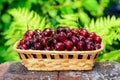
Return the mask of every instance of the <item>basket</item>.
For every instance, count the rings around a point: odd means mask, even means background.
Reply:
[[[99,54],[103,49],[103,44],[100,49],[91,51],[52,51],[36,50],[23,50],[17,49],[17,47],[19,43],[19,42],[20,41],[16,42],[14,46],[14,50],[18,52],[19,55],[23,65],[29,70],[41,70],[46,71],[61,70],[91,70],[94,65],[95,62],[97,57]]]

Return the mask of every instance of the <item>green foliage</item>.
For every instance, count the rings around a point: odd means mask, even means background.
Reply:
[[[120,50],[114,50],[116,51],[112,51],[108,53],[103,53],[105,54],[101,57],[103,58],[99,58],[101,62],[102,61],[116,61],[120,62]]]
[[[31,29],[32,30],[38,29],[42,30],[47,27],[50,27],[50,23],[47,23],[46,25],[45,18],[41,19],[39,15],[35,12],[33,11],[29,11],[28,9],[24,8],[20,8],[16,9],[12,9],[7,12],[14,17],[12,18],[14,19],[9,28],[5,33],[4,31],[4,38],[7,40],[5,44],[7,46],[9,46],[7,50],[7,54],[8,52],[9,54],[3,55],[8,57],[5,57],[5,59],[11,61],[9,60],[13,61],[17,61],[19,60],[18,56],[13,50],[13,46],[17,40],[21,39],[23,35],[27,30],[27,28]]]

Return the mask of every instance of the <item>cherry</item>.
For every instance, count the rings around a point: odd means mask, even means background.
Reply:
[[[42,47],[40,43],[38,42],[34,44],[34,46],[36,50],[40,50]]]
[[[102,40],[100,36],[97,36],[95,39],[96,42],[101,43]]]
[[[71,32],[76,35],[79,33],[79,30],[75,28],[74,28],[70,30],[72,31]]]
[[[55,50],[61,51],[65,49],[65,47],[64,43],[60,42],[59,42],[55,44]]]
[[[42,34],[41,30],[37,29],[34,31],[35,36],[36,35],[41,35]]]
[[[60,25],[57,29],[57,33],[64,32],[65,32],[65,28],[61,26]]]
[[[33,37],[31,36],[26,36],[25,34],[24,39],[26,41],[27,41]]]
[[[86,50],[91,51],[91,50],[95,50],[95,47],[93,45],[87,44],[86,46]]]
[[[21,41],[20,39],[20,45],[22,45],[26,42],[23,38]]]
[[[24,44],[20,45],[16,48],[24,50],[27,49],[27,46]]]
[[[77,46],[73,46],[72,51],[77,51],[79,50],[75,47]]]
[[[79,29],[79,34],[85,37],[89,36],[88,35],[88,31],[85,29],[81,29],[80,31]]]
[[[43,49],[47,51],[50,50],[52,49],[49,47],[46,47]]]
[[[60,41],[65,41],[66,39],[66,34],[64,32],[60,32],[60,33],[56,35],[57,40]]]
[[[69,27],[65,27],[65,32],[67,33],[71,32],[70,28]]]
[[[71,50],[73,46],[73,45],[72,41],[68,40],[65,40],[64,42],[66,49]]]
[[[85,41],[86,38],[83,36],[79,36],[80,41]]]
[[[25,34],[25,36],[33,36],[34,34],[35,33],[31,30],[28,30]]]
[[[96,45],[95,43],[95,47],[96,49],[100,49],[101,48],[101,44],[97,43]]]
[[[67,38],[71,38],[72,34],[72,32],[67,32],[67,34],[66,32]]]
[[[45,38],[41,38],[41,39],[40,43],[44,46],[46,46],[46,44],[47,42]]]
[[[57,40],[55,38],[53,41],[54,46],[57,42]]]
[[[93,38],[88,37],[88,38],[85,40],[86,44],[90,42],[93,42]]]
[[[79,41],[79,40],[76,36],[72,36],[71,39],[72,43],[73,42],[76,46],[77,44]]]
[[[95,36],[97,36],[95,32],[93,32],[89,34],[89,38],[90,37],[94,39],[97,37]]]
[[[28,41],[24,44],[28,47],[26,48],[30,48],[31,44],[30,41]]]
[[[79,41],[77,45],[77,49],[81,51],[82,50],[84,50],[85,44],[83,41]]]
[[[51,36],[52,34],[52,29],[48,28],[46,28],[45,30],[44,28],[43,35],[46,36]]]

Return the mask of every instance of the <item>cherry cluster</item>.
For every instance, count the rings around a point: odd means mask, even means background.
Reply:
[[[101,42],[102,40],[100,36],[96,35],[96,33],[94,32],[90,33],[85,29],[77,29],[75,28],[71,29],[68,27],[64,27],[60,26],[55,30],[53,30],[49,28],[46,28],[42,31],[38,29],[34,31],[30,30],[29,30],[25,33],[23,38],[20,42],[17,48],[20,49],[26,50],[30,49],[35,50],[49,50],[66,51],[89,51],[99,49],[101,48]]]

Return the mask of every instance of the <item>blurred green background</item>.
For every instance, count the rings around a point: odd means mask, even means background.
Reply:
[[[13,46],[17,40],[21,39],[23,35],[27,29],[27,25],[29,28],[34,30],[38,28],[42,30],[47,27],[49,27],[55,29],[59,25],[63,25],[68,26],[71,28],[78,28],[83,27],[87,29],[87,30],[91,32],[95,32],[102,37],[104,45],[104,50],[99,56],[98,61],[115,61],[120,62],[120,0],[0,0],[0,63],[11,61],[17,62],[20,61],[20,60],[17,54],[13,49]]]

